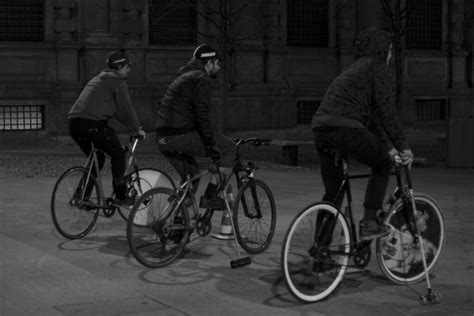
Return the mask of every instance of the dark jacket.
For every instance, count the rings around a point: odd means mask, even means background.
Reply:
[[[193,58],[184,66],[179,69],[179,75],[170,85],[161,101],[155,126],[158,135],[164,136],[182,134],[196,130],[199,134],[205,146],[211,146],[215,144],[212,132],[210,118],[210,106],[212,94],[212,85],[210,76],[207,73],[202,62]]]
[[[336,78],[329,87],[318,109],[313,117],[312,128],[323,126],[339,126],[344,127],[367,128],[380,137],[389,146],[387,139],[398,150],[408,149],[405,137],[403,134],[394,100],[395,94],[394,90],[395,84],[391,69],[384,63],[389,49],[390,39],[387,33],[381,31],[371,34],[369,29],[368,36],[359,40],[359,58]]]
[[[112,117],[114,117],[127,126],[131,128],[134,132],[138,132],[140,126],[136,112],[132,105],[132,103],[125,77],[113,69],[105,69],[96,76],[92,78],[84,88],[68,114],[68,118],[81,118],[100,121],[107,121]]]

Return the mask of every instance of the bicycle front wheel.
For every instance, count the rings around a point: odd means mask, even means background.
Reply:
[[[145,192],[155,187],[165,187],[174,190],[175,186],[174,182],[168,174],[158,169],[150,168],[142,168],[131,172],[125,176],[128,186],[127,194],[134,202]],[[122,206],[118,208],[120,216],[125,220],[127,222],[132,206]]]
[[[334,291],[343,279],[348,263],[350,251],[350,237],[348,225],[344,217],[335,207],[330,204],[320,202],[309,206],[302,210],[294,219],[288,229],[285,236],[281,254],[281,265],[285,284],[291,295],[304,302],[316,302],[324,299]]]
[[[98,183],[96,179],[93,175],[89,175],[88,183],[86,183],[88,175],[88,169],[81,167],[72,167],[64,172],[58,179],[53,190],[51,200],[51,211],[53,222],[58,232],[64,237],[70,239],[75,239],[82,238],[90,232],[98,217],[101,200],[101,196]]]
[[[255,254],[260,253],[269,247],[275,231],[276,221],[276,210],[275,201],[272,193],[268,186],[261,180],[253,179],[242,186],[239,190],[236,196],[233,208],[233,220],[235,228],[236,238],[243,249],[250,254]]]
[[[160,188],[154,188],[144,193],[135,203],[130,213],[127,223],[127,238],[130,249],[134,257],[142,264],[148,267],[153,268],[163,267],[172,263],[181,253],[187,243],[190,231],[189,215],[184,205],[177,205],[178,200],[173,190],[159,187]]]
[[[419,282],[425,278],[425,272],[422,260],[422,253],[419,242],[415,240],[409,228],[408,218],[414,218],[413,215],[407,216],[404,211],[412,212],[411,207],[406,207],[402,200],[398,200],[391,209],[385,221],[390,228],[390,234],[383,238],[377,239],[376,244],[376,255],[379,266],[384,274],[392,281],[398,284],[411,284]],[[430,197],[424,194],[414,194],[416,211],[415,220],[421,235],[426,261],[428,272],[431,270],[437,261],[444,246],[445,240],[445,233],[444,220],[440,209],[436,202]]]

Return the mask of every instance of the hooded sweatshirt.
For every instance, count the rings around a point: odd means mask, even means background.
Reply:
[[[341,73],[330,85],[321,103],[312,120],[312,128],[323,126],[333,126],[357,128],[367,128],[380,137],[387,147],[391,147],[388,141],[399,151],[408,148],[399,120],[394,100],[395,94],[395,82],[392,72],[385,62],[391,42],[390,34],[374,27],[361,32],[356,42],[358,53],[356,61]]]
[[[179,76],[170,84],[161,102],[158,112],[158,117],[155,124],[157,135],[165,136],[183,134],[196,130],[199,134],[205,146],[211,146],[215,144],[211,127],[210,116],[210,106],[212,94],[212,84],[210,76],[207,73],[202,62],[197,59],[193,58],[184,66],[180,68],[178,72]]]
[[[68,118],[80,118],[101,121],[108,121],[112,116],[121,122],[132,129],[134,132],[138,132],[140,127],[137,115],[132,103],[125,77],[113,69],[105,69],[96,76],[92,78],[84,88],[68,114]]]

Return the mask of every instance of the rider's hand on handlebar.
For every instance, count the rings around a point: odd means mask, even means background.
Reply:
[[[396,156],[400,153],[394,148],[392,148],[388,153],[390,157],[394,160],[396,159]]]
[[[206,149],[206,154],[211,157],[214,163],[218,163],[220,160],[222,156],[222,154],[220,150],[216,145],[211,145],[213,146],[207,146]]]
[[[400,159],[401,157],[402,163],[403,165],[407,165],[411,166],[411,164],[413,160],[414,156],[411,150],[410,149],[406,149],[399,153]]]
[[[142,129],[141,128],[139,129],[137,134],[139,138],[145,140],[146,138],[146,132]]]

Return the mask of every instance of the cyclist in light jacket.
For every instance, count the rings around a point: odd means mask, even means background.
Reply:
[[[127,76],[130,71],[130,62],[123,50],[111,52],[106,60],[108,68],[103,70],[89,81],[73,105],[68,115],[69,123],[69,131],[71,136],[85,154],[89,155],[91,151],[91,142],[100,150],[97,154],[99,169],[102,169],[105,162],[104,152],[111,157],[111,165],[113,180],[113,187],[116,199],[115,203],[119,205],[130,205],[134,203],[126,195],[127,188],[124,174],[126,167],[126,153],[118,138],[114,129],[108,125],[112,116],[127,126],[136,134],[145,139],[146,134],[141,127],[135,110],[132,104],[126,80]]]

